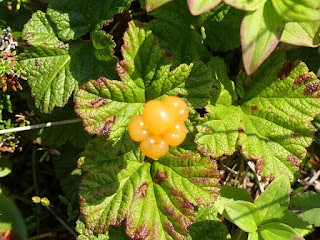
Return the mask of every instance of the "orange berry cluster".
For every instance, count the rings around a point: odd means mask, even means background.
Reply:
[[[187,105],[180,97],[170,96],[162,100],[152,100],[146,103],[142,115],[135,115],[130,121],[128,129],[130,137],[135,141],[140,142],[140,150],[148,157],[156,159],[165,155],[169,150],[169,146],[178,146],[184,141],[187,134],[187,129],[184,123],[185,120],[187,120],[189,115]]]

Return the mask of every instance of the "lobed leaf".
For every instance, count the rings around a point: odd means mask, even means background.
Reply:
[[[108,68],[104,67],[105,62],[97,60],[94,54],[94,50],[92,46],[89,42],[75,42],[70,47],[69,51],[58,48],[54,48],[43,46],[39,46],[27,48],[25,52],[19,55],[19,63],[25,68],[27,72],[28,82],[31,88],[31,92],[35,99],[36,106],[42,111],[47,113],[52,111],[55,106],[62,107],[64,106],[72,93],[78,89],[79,85],[87,81],[92,77],[97,77],[103,75],[109,76]]]
[[[232,105],[233,102],[238,98],[237,94],[235,90],[234,82],[230,80],[227,74],[227,67],[225,63],[221,58],[217,57],[212,57],[210,61],[207,64],[213,78],[216,82],[212,90],[210,102],[210,104],[220,104],[228,106]]]
[[[84,216],[88,228],[97,233],[107,232],[109,225],[119,226],[122,220],[126,219],[126,234],[132,238],[139,239],[184,239],[188,233],[187,228],[195,219],[194,206],[213,203],[219,191],[219,176],[216,163],[208,157],[204,157],[197,153],[180,149],[171,149],[169,154],[155,162],[144,162],[144,157],[139,151],[130,151],[121,155],[110,154],[111,143],[97,138],[88,144],[87,148],[78,162],[80,167],[87,172],[80,185],[81,211]]]
[[[131,0],[110,0],[106,1],[102,0],[98,0],[94,1],[90,0],[70,0],[66,1],[62,0],[51,0],[47,12],[52,22],[56,24],[57,32],[58,37],[64,41],[67,41],[73,39],[77,39],[92,29],[96,29],[101,27],[104,22],[110,21],[114,15],[119,13],[123,11],[130,6]]]
[[[149,100],[157,98],[163,98],[168,95],[181,96],[185,98],[190,104],[190,108],[201,108],[205,106],[209,99],[212,82],[210,73],[202,62],[196,62],[189,65],[183,64],[170,71],[171,65],[165,51],[160,48],[150,30],[144,28],[136,22],[129,22],[129,28],[124,36],[124,44],[122,48],[123,58],[117,65],[117,71],[121,81],[111,80],[102,77],[84,84],[78,92],[76,96],[76,103],[75,110],[84,120],[85,129],[91,134],[104,135],[109,132],[109,140],[113,141],[115,145],[122,146],[126,137],[130,141],[127,132],[127,127],[131,118],[135,115],[142,112],[142,104]]]
[[[169,50],[168,55],[173,58],[174,67],[182,63],[189,63],[198,60],[204,61],[209,59],[210,55],[209,51],[203,43],[203,39],[198,32],[201,24],[209,13],[199,16],[192,16],[189,11],[186,0],[176,0],[169,3],[162,7],[151,12],[150,15],[155,18],[146,24],[159,39],[161,47]],[[186,48],[186,39],[188,39],[188,45]]]
[[[59,44],[62,43],[58,38],[54,30],[46,16],[46,14],[41,11],[38,11],[33,14],[31,19],[25,25],[22,32],[22,37],[23,39],[28,41],[29,44],[37,46],[40,45],[45,45],[49,47],[55,47]]]
[[[320,213],[319,215],[320,209],[320,194],[311,192],[310,193],[306,193],[301,195],[294,196],[291,200],[290,204],[290,208],[294,214],[295,214],[304,221],[315,226],[315,227],[319,227],[320,225]]]
[[[207,156],[217,158],[223,155],[230,155],[239,149],[247,158],[257,160],[257,171],[264,176],[278,176],[284,173],[289,174],[292,181],[299,169],[300,161],[306,154],[306,149],[312,142],[314,129],[310,122],[320,110],[319,97],[320,82],[313,73],[309,73],[308,69],[304,63],[289,61],[283,64],[284,56],[273,54],[259,69],[251,78],[240,73],[239,78],[252,83],[246,87],[245,97],[239,105],[226,106],[219,104],[207,106],[208,115],[200,121],[197,127],[198,132],[195,139],[199,150]]]
[[[190,234],[187,239],[188,240],[208,240],[217,239],[222,240],[231,239],[231,237],[227,228],[225,224],[223,224],[220,220],[210,221],[206,220],[206,221],[197,222],[192,224],[188,229],[190,233]]]

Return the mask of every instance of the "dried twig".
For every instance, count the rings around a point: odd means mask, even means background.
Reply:
[[[247,162],[247,163],[250,168],[251,169],[253,173],[257,184],[262,194],[264,191],[263,185],[262,187],[260,180],[261,182],[261,177],[257,174],[254,163],[250,161]]]
[[[46,127],[48,127],[60,125],[69,124],[73,123],[80,122],[83,120],[79,118],[76,119],[66,120],[54,122],[50,122],[41,124],[31,125],[22,127],[12,128],[8,129],[0,130],[0,135],[3,134],[7,133],[18,132],[35,129]]]

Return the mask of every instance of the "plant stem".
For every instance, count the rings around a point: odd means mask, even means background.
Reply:
[[[73,123],[80,122],[83,120],[79,118],[75,119],[65,120],[54,122],[49,122],[41,124],[31,125],[22,127],[12,128],[8,129],[0,130],[0,135],[8,133],[17,132],[18,132],[35,129],[39,128],[55,126],[60,125],[68,124]]]
[[[56,217],[56,218],[66,229],[67,230],[74,236],[77,237],[77,235],[64,220],[59,217],[57,213],[48,206],[45,206],[46,209],[52,214]]]
[[[113,33],[120,24],[119,20],[118,23],[117,21],[111,30],[110,30],[109,34],[112,35]]]

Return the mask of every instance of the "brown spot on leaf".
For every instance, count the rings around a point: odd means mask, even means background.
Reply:
[[[274,108],[272,106],[268,106],[268,109],[271,110]]]
[[[301,83],[309,81],[311,76],[309,75],[311,74],[303,74],[301,75],[300,75],[295,79],[293,83],[297,85],[301,84]]]
[[[171,196],[175,197],[176,196],[183,198],[185,198],[185,194],[181,191],[176,189],[177,188],[172,188],[170,192]]]
[[[100,86],[98,87],[104,88],[105,86],[105,82],[108,80],[104,77],[98,77],[100,78],[96,79],[96,83]]]
[[[116,120],[116,116],[113,115],[108,117],[104,120],[105,124],[99,135],[102,136],[110,133],[111,129],[111,127],[114,123]]]
[[[99,97],[95,99],[90,103],[90,107],[93,108],[98,108],[104,106],[106,103],[107,105],[108,100],[104,98],[100,97]]]
[[[238,132],[241,133],[245,133],[244,129],[241,127],[239,129],[238,127]]]
[[[257,110],[258,108],[256,105],[252,106],[251,110],[252,109],[253,110]]]
[[[257,160],[256,165],[256,169],[259,175],[261,172],[262,172],[264,164],[264,161],[262,157],[261,158]]]
[[[295,137],[296,139],[299,135],[299,133],[295,132],[293,134],[294,139]]]
[[[146,194],[148,187],[148,183],[144,182],[137,190],[137,196],[140,198],[144,198]]]
[[[300,167],[300,160],[293,155],[294,154],[289,154],[287,158],[288,162],[289,160],[294,166],[295,164],[295,166],[298,170]]]
[[[154,182],[158,184],[160,184],[165,181],[166,181],[167,177],[168,179],[168,174],[166,170],[165,172],[159,169],[158,169],[154,177]]]
[[[285,79],[287,77],[291,74],[291,72],[295,65],[294,61],[290,60],[289,60],[285,62],[282,66],[277,76],[281,80]]]
[[[302,159],[304,156],[304,154],[300,154],[299,153],[298,158]]]
[[[209,127],[208,129],[207,127],[204,132],[205,133],[209,133],[210,131]]]
[[[180,234],[175,231],[174,227],[171,222],[167,221],[166,221],[164,225],[164,229],[171,235],[169,236],[175,236],[176,239],[182,239]]]
[[[193,212],[194,208],[190,201],[189,201],[186,199],[182,199],[181,204],[180,202],[180,207],[184,213],[187,212],[190,214]],[[191,213],[190,211],[191,209]]]
[[[166,49],[166,55],[171,61],[172,57],[172,53],[170,51]]]
[[[173,206],[169,206],[165,204],[164,203],[164,208],[167,215],[174,216],[175,214],[175,208]]]
[[[320,84],[318,83],[313,83],[308,85],[307,85],[305,89],[305,94],[307,95],[311,95],[320,88]]]
[[[38,59],[37,61],[36,59],[35,64],[36,69],[40,69],[39,68],[41,64],[41,63]]]
[[[183,98],[185,95],[181,93],[177,93],[179,94],[177,96],[181,98]]]
[[[150,228],[147,227],[145,223],[144,225],[139,226],[135,233],[135,235],[134,239],[145,239],[149,236],[150,232]]]
[[[123,165],[119,165],[118,167],[121,171],[122,169],[123,171],[124,167]]]
[[[275,178],[272,174],[270,177],[270,182],[272,182]]]

